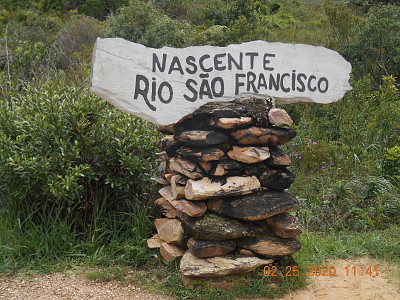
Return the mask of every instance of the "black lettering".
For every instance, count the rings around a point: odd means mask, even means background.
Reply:
[[[173,91],[172,87],[169,83],[164,81],[164,82],[161,83],[158,89],[158,97],[161,102],[166,104],[170,103],[173,97]],[[169,98],[166,100],[164,99],[162,95],[164,86],[165,88],[166,86],[169,90]]]
[[[197,85],[197,83],[196,81],[192,79],[188,79],[186,82],[186,86],[188,90],[189,90],[193,93],[193,97],[190,97],[185,94],[184,93],[184,97],[187,101],[194,102],[197,100],[198,94],[196,90],[192,85]]]
[[[244,74],[236,74],[235,77],[235,95],[238,95],[239,94],[239,90],[240,86],[244,86],[245,84],[243,82],[239,82],[239,78],[244,78],[247,76]]]
[[[256,74],[252,72],[248,72],[247,75],[247,91],[250,91],[250,86],[252,87],[254,92],[257,93],[258,93],[258,92],[254,84],[254,83],[256,79]]]
[[[258,56],[259,54],[256,52],[248,52],[246,53],[245,54],[245,55],[250,57],[250,69],[253,69],[254,67],[254,57]]]
[[[298,82],[301,86],[301,88],[297,87],[297,91],[302,92],[306,91],[305,90],[305,85],[302,79],[302,76],[306,81],[307,77],[304,73],[299,73],[297,76],[297,80]]]
[[[257,87],[259,91],[261,88],[262,87],[267,90],[268,89],[265,77],[263,73],[260,73],[258,82],[258,86]]]
[[[155,101],[156,91],[156,78],[153,77],[152,80],[152,88],[151,97],[151,101]]]
[[[212,94],[213,92],[214,97],[220,97],[224,95],[224,82],[222,78],[220,77],[215,77],[211,82]],[[219,83],[220,87],[219,92],[216,92],[216,88],[215,87],[216,83]]]
[[[156,111],[156,107],[152,106],[149,101],[147,97],[148,92],[149,88],[149,82],[147,78],[145,76],[141,75],[136,75],[134,99],[138,99],[138,95],[142,95],[142,96],[145,101],[147,105],[152,111]],[[145,85],[143,89],[139,86],[141,86],[141,82],[144,82],[144,86]]]
[[[191,74],[195,74],[197,71],[197,66],[194,62],[196,61],[195,57],[191,56],[188,56],[186,59],[186,64],[192,67],[193,68],[192,70],[187,67],[185,69],[187,73]]]
[[[281,90],[285,92],[285,93],[290,92],[290,88],[285,88],[284,83],[284,78],[286,77],[290,77],[290,74],[288,73],[284,73],[284,75],[283,73],[281,77],[280,84]]]
[[[201,69],[205,72],[210,72],[214,69],[212,67],[206,68],[205,68],[203,63],[205,59],[211,58],[210,57],[210,55],[206,54],[202,56],[201,56],[199,60],[199,64]]]
[[[308,80],[307,86],[310,91],[314,92],[316,89],[316,87],[312,88],[311,85],[311,80],[315,80],[317,78],[313,75],[311,75]]]
[[[265,53],[263,57],[263,64],[264,70],[271,71],[275,69],[272,67],[267,67],[266,65],[270,63],[270,60],[266,59],[268,57],[275,57],[275,54],[271,54]]]
[[[272,90],[272,85],[277,92],[279,89],[280,77],[280,73],[277,73],[276,81],[272,74],[270,74],[269,81],[269,90]]]
[[[296,70],[292,70],[292,91],[295,91],[296,87],[295,82],[296,84]]]
[[[166,62],[167,54],[163,54],[162,65],[163,66],[161,66],[157,56],[154,52],[153,55],[153,57],[152,72],[156,72],[156,67],[157,65],[160,72],[164,72],[166,64]]]
[[[203,79],[201,84],[200,87],[199,95],[200,99],[203,99],[203,96],[207,95],[209,99],[213,99],[213,98],[210,86],[209,87],[209,83],[207,79]]]
[[[182,75],[184,74],[179,58],[176,56],[174,56],[171,63],[168,73],[169,74],[173,73],[171,72],[174,71],[179,71]]]
[[[214,66],[215,70],[220,71],[222,71],[226,69],[226,66],[219,66],[223,63],[220,59],[219,61],[218,59],[226,56],[226,53],[222,53],[220,54],[216,54],[214,57]]]
[[[317,85],[319,92],[324,93],[328,90],[328,82],[327,78],[323,77],[321,77],[318,81]],[[325,82],[325,88],[323,91],[321,87],[321,82]]]
[[[243,54],[244,53],[240,52],[239,57],[239,63],[234,59],[230,53],[228,53],[228,70],[232,70],[232,63],[234,64],[237,70],[242,70],[243,68]]]

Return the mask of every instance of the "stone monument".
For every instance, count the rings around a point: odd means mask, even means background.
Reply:
[[[163,186],[159,191],[160,197],[153,203],[162,216],[154,221],[158,233],[146,242],[150,248],[158,248],[163,259],[168,262],[180,259],[180,271],[185,283],[197,278],[223,277],[232,274],[242,274],[273,263],[274,259],[295,253],[302,247],[296,238],[301,232],[297,218],[288,212],[298,206],[298,200],[287,191],[296,176],[288,170],[292,160],[280,147],[296,136],[296,131],[290,128],[293,122],[285,110],[276,108],[274,104],[299,103],[328,103],[339,100],[351,88],[348,81],[352,66],[337,53],[322,47],[257,41],[224,47],[201,46],[180,49],[168,48],[155,49],[118,39],[98,39],[94,48],[91,92],[103,98],[120,109],[136,115],[156,124],[159,131],[167,135],[156,144],[160,151],[156,158],[161,167],[161,175],[154,179]]]

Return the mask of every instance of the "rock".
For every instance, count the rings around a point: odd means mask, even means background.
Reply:
[[[211,118],[209,124],[214,127],[224,129],[233,129],[243,127],[251,124],[253,120],[251,117],[242,117],[238,118]]]
[[[201,217],[197,218],[193,218],[185,215],[181,217],[183,227],[186,232],[195,237],[199,239],[208,240],[218,240],[218,241],[234,239],[246,236],[255,236],[255,229],[252,223],[242,223],[237,220],[229,218],[225,216],[219,215],[212,213],[206,213]]]
[[[185,252],[184,250],[174,245],[164,242],[163,242],[160,247],[160,253],[164,260],[169,263],[170,262],[182,257],[184,257],[183,256]]]
[[[256,254],[249,250],[245,249],[240,249],[239,252],[239,254],[247,256],[256,256]]]
[[[164,151],[160,152],[155,154],[155,161],[158,162],[166,161],[168,158],[167,153]]]
[[[205,173],[207,173],[211,170],[212,166],[211,162],[206,162],[199,160],[198,162],[201,167]]]
[[[237,259],[226,257],[199,258],[190,253],[190,251],[186,251],[180,262],[180,271],[184,276],[201,277],[220,277],[232,274],[241,274],[252,271],[261,266],[269,264],[274,261],[270,259],[260,259],[256,257],[238,257]]]
[[[231,134],[234,139],[238,143],[242,145],[251,145],[272,146],[281,145],[286,143],[292,139],[296,136],[296,131],[291,129],[268,127],[270,128],[254,127],[254,126],[249,128],[236,131]]]
[[[165,174],[164,176],[168,182],[171,182],[172,177],[176,175],[177,174],[168,173],[170,174]]]
[[[172,219],[182,216],[182,212],[174,208],[169,201],[164,198],[159,198],[154,202],[155,208],[157,211],[166,217]]]
[[[237,240],[237,245],[241,247],[249,250],[263,256],[272,257],[278,257],[292,254],[296,252],[301,249],[301,243],[296,239],[286,239],[279,237],[275,235],[271,232],[263,232],[256,237],[244,238]]]
[[[204,162],[214,161],[219,160],[225,155],[223,151],[221,149],[217,148],[195,148],[181,147],[176,151],[178,155],[182,158],[189,160],[200,160]]]
[[[200,217],[206,212],[207,208],[207,206],[205,202],[193,202],[185,200],[171,200],[171,205],[176,209],[186,214],[191,217]]]
[[[228,136],[225,135],[219,132],[209,131],[193,130],[191,131],[186,131],[174,136],[176,140],[185,144],[189,146],[196,147],[206,147],[219,144],[224,143],[228,141]]]
[[[172,191],[171,186],[168,186],[164,187],[159,190],[159,194],[164,198],[169,201],[171,201],[175,199],[175,197],[173,195]]]
[[[229,128],[222,128],[232,124],[232,120],[224,120],[220,123],[222,127],[218,127],[218,119],[224,118],[229,119],[233,118],[241,121],[238,122],[233,122],[239,126],[244,126],[243,124],[248,122],[248,118],[252,119],[251,123],[257,126],[268,126],[268,111],[272,106],[272,101],[264,99],[245,97],[246,98],[237,99],[227,102],[210,102],[203,105],[198,109],[189,115],[185,116],[174,125],[175,134],[180,133],[185,131],[196,130],[212,131],[216,128],[220,128],[222,130],[229,130]],[[235,124],[232,128],[236,128]]]
[[[166,219],[157,219],[153,222],[157,230],[158,234],[160,238],[168,243],[172,243],[176,244],[182,242],[185,237],[184,235],[184,231],[183,229],[180,221],[176,219],[168,219],[164,218]]]
[[[132,43],[120,38],[98,38],[94,48],[90,91],[124,111],[133,114],[156,124],[168,124],[175,123],[184,116],[192,112],[205,102],[217,100],[228,101],[233,97],[251,93],[259,97],[275,97],[278,104],[293,103],[327,103],[339,100],[351,87],[348,82],[351,66],[341,55],[329,49],[309,45],[274,43],[255,41],[226,47],[196,46],[178,49],[167,47],[159,49],[147,48],[138,43]],[[311,73],[318,77],[318,90],[312,92],[309,84],[299,89],[292,88],[290,78],[294,79],[294,84],[302,82],[300,72],[308,75],[308,83],[312,81]],[[213,88],[212,80],[223,78],[224,90],[210,91],[209,86],[201,84],[203,79],[199,77],[202,73],[210,75],[207,81]],[[190,95],[187,84],[192,81],[197,83],[192,88],[196,89],[196,95]],[[239,64],[230,69],[227,59],[229,54]],[[163,90],[161,81],[165,81],[169,91]],[[258,54],[251,58],[244,56],[250,52]],[[285,89],[283,86],[284,76],[288,76]],[[196,72],[186,72],[196,65]],[[268,79],[269,87],[263,81],[264,77]],[[297,70],[297,74],[284,73]],[[268,57],[268,53],[277,55],[275,57]],[[186,59],[193,56],[192,62]],[[239,79],[238,73],[244,77]],[[218,56],[227,53],[225,57]],[[187,92],[189,97],[183,97]],[[153,77],[158,79],[152,82]]]
[[[242,165],[238,162],[234,160],[226,158],[225,158],[215,163],[217,164],[214,164],[210,171],[208,173],[209,175],[214,176],[231,176],[240,175],[242,174],[244,169]]]
[[[289,115],[285,110],[276,108],[273,108],[269,110],[268,115],[268,120],[271,125],[280,126],[284,125],[291,126],[293,123],[293,121]]]
[[[207,201],[207,206],[209,210],[215,212],[219,212],[220,208],[225,200],[221,199],[214,198]]]
[[[174,133],[174,127],[173,129],[174,124],[171,124],[167,125],[157,125],[157,127],[156,127],[159,132],[163,134],[169,135],[173,135]]]
[[[182,174],[190,178],[194,179],[198,179],[203,177],[202,172],[199,166],[196,164],[187,160],[182,159],[175,157],[170,160],[169,165],[169,166],[171,170]]]
[[[214,241],[197,239],[192,237],[189,240],[187,245],[191,253],[197,257],[206,257],[221,256],[227,254],[235,249],[236,246],[234,241]]]
[[[168,163],[167,161],[163,161],[159,163],[157,168],[156,173],[159,177],[163,177],[166,173],[169,173]]]
[[[285,168],[281,168],[277,169],[264,169],[259,176],[258,174],[257,177],[259,179],[261,186],[266,187],[269,189],[281,191],[289,188],[292,183],[293,183],[295,179],[295,175],[287,169]]]
[[[164,241],[160,238],[158,234],[155,234],[153,237],[147,240],[147,244],[148,248],[152,249],[156,248],[160,248],[161,245]]]
[[[153,177],[149,179],[159,184],[164,185],[169,185],[170,183],[165,179],[161,177]]]
[[[170,135],[172,136],[167,136],[160,140],[156,142],[156,146],[160,149],[164,150],[169,157],[174,157],[176,153],[176,150],[180,148],[181,145],[176,141],[175,142],[174,136]]]
[[[227,153],[228,157],[237,161],[238,161],[249,164],[260,162],[269,158],[270,157],[269,148],[267,147],[243,147],[233,146],[233,149]]]
[[[276,167],[282,167],[282,166],[286,167],[291,165],[291,160],[289,156],[282,149],[277,146],[271,146],[273,147],[269,147],[270,155],[270,156],[266,161],[266,162],[269,166]]]
[[[216,118],[236,118],[251,117],[253,120],[253,124],[257,126],[268,126],[268,112],[272,105],[272,99],[263,99],[252,97],[242,97],[229,102],[210,102],[202,106],[195,111],[192,115],[207,115]]]
[[[265,191],[242,196],[235,197],[231,199],[227,199],[214,205],[218,212],[233,218],[251,221],[254,221],[268,218],[272,216],[297,207],[298,203],[297,199],[287,192]]]
[[[284,238],[293,238],[301,234],[302,232],[297,217],[294,216],[286,212],[285,212],[278,214],[266,219],[266,222],[268,225],[277,236]]]
[[[175,199],[180,199],[185,197],[184,191],[185,185],[186,184],[180,184],[179,180],[180,181],[182,181],[183,176],[177,175],[176,175],[171,178],[171,190],[173,195]]]
[[[211,181],[211,178],[205,177],[200,180],[188,180],[185,189],[185,195],[186,199],[193,200],[201,200],[206,199],[212,197],[241,195],[250,193],[260,187],[260,184],[258,180],[255,176],[247,177],[236,176],[232,176],[219,181]]]
[[[175,143],[175,140],[173,135],[169,135],[156,142],[156,147],[157,147],[162,150],[164,150],[168,147],[173,143]]]

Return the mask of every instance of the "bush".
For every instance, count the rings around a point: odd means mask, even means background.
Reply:
[[[384,76],[392,75],[400,81],[400,6],[389,5],[387,6],[380,6],[371,8],[368,13],[366,19],[357,26],[354,33],[355,41],[344,48],[344,55],[352,64],[355,69],[355,74],[360,77],[366,74],[371,74],[372,78],[378,86]]]
[[[64,69],[70,67],[75,68],[78,63],[85,62],[89,62],[95,41],[97,37],[104,37],[105,26],[101,22],[89,17],[74,17],[63,26],[57,35],[53,46],[56,48],[58,56],[57,67]]]
[[[1,99],[0,106],[0,190],[2,196],[1,203],[14,215],[24,218],[28,216],[46,216],[51,218],[53,214],[60,216],[78,232],[86,233],[96,218],[106,217],[110,219],[116,213],[128,213],[136,211],[138,203],[142,206],[148,203],[151,199],[152,186],[150,178],[154,168],[153,156],[155,152],[154,143],[158,136],[154,126],[140,119],[118,111],[84,89],[66,85],[63,73],[59,73],[56,78],[38,82],[29,83],[23,91],[11,91],[7,102]]]
[[[299,197],[299,207],[297,211],[299,218],[309,230],[315,231],[336,230],[342,230],[347,229],[357,231],[375,229],[384,229],[388,227],[392,224],[399,225],[400,215],[400,203],[399,188],[383,177],[373,176],[358,177],[350,179],[336,180],[324,181],[315,176],[308,178],[308,182],[297,183],[293,190]]]
[[[117,13],[108,17],[107,22],[108,29],[107,34],[108,37],[119,37],[151,47],[158,48],[165,46],[182,47],[190,45],[192,40],[192,27],[188,24],[174,20],[164,14],[150,3],[139,1],[135,1],[129,6],[118,9]]]
[[[386,148],[386,153],[384,157],[383,164],[383,174],[387,176],[388,176],[388,178],[393,180],[400,188],[400,146],[394,146],[394,147],[387,149]]]

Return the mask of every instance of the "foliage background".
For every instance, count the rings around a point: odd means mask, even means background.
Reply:
[[[400,225],[400,145],[399,141],[400,119],[400,7],[398,1],[359,0],[341,1],[261,0],[189,0],[119,1],[85,0],[52,1],[48,0],[24,1],[0,0],[0,196],[0,215],[1,269],[9,271],[26,266],[26,258],[33,263],[44,258],[50,261],[89,258],[99,264],[113,264],[117,261],[132,264],[142,263],[152,254],[145,249],[145,240],[152,232],[151,221],[154,214],[151,208],[155,187],[149,179],[156,171],[153,156],[156,151],[154,143],[159,137],[153,125],[118,111],[89,93],[90,56],[96,37],[120,37],[152,47],[182,47],[207,44],[223,46],[257,39],[271,41],[309,44],[328,47],[341,53],[354,66],[351,81],[353,90],[340,101],[330,105],[289,105],[285,107],[293,118],[299,135],[286,149],[293,157],[292,171],[298,176],[291,190],[301,201],[296,213],[309,231],[343,230],[368,231]]]

